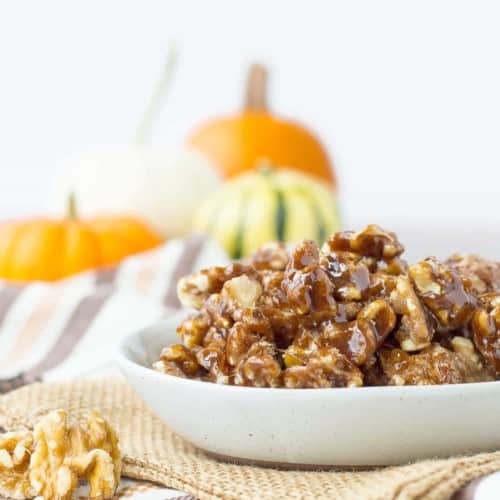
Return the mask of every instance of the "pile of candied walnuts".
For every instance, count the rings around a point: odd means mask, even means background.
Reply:
[[[500,265],[472,255],[455,255],[443,262],[431,257],[410,266],[401,258],[404,248],[393,234],[373,224],[358,232],[342,232],[332,235],[320,249],[313,241],[303,241],[291,252],[280,242],[264,246],[249,259],[223,267],[214,267],[180,279],[178,292],[182,305],[198,310],[178,327],[178,334],[184,343],[165,347],[153,368],[168,374],[224,384],[260,387],[312,388],[402,385],[447,384],[495,380],[500,374]]]
[[[65,410],[55,410],[42,417],[32,430],[22,430],[0,434],[0,495],[10,498],[19,499],[36,498],[66,500],[72,499],[80,480],[88,479],[90,489],[89,498],[102,500],[113,498],[120,479],[121,465],[121,457],[116,434],[106,421],[96,412],[88,413],[82,423],[72,423]]]

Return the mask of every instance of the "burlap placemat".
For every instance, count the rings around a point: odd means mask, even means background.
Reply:
[[[127,385],[121,381],[103,381],[49,384],[33,384],[3,396],[0,400],[0,425],[8,430],[31,425],[37,414],[60,407],[79,413],[91,408],[98,409],[113,423],[119,433],[124,460],[123,474],[129,477],[153,481],[187,492],[203,500],[224,499],[352,499],[448,499],[454,492],[473,479],[500,469],[500,452],[482,454],[466,457],[424,461],[409,465],[362,472],[338,472],[284,471],[251,466],[244,466],[220,462],[207,456],[173,433],[155,417]]]

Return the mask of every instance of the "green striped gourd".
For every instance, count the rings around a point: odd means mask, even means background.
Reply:
[[[241,175],[228,181],[206,199],[198,209],[194,222],[194,229],[210,235],[220,242],[232,258],[236,259],[249,255],[266,242],[273,241],[295,242],[304,239],[312,239],[321,244],[328,235],[339,230],[339,217],[335,193],[327,184],[315,177],[292,170],[276,170],[267,167]]]

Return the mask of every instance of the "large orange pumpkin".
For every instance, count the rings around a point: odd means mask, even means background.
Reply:
[[[188,141],[193,147],[203,153],[219,167],[222,176],[231,177],[255,168],[258,164],[263,162],[279,167],[298,169],[317,176],[335,186],[335,178],[332,164],[324,147],[313,133],[299,123],[276,117],[267,110],[266,99],[266,87],[267,73],[264,67],[257,65],[250,67],[245,108],[240,114],[216,119],[205,124],[193,132]]]
[[[140,220],[130,217],[101,217],[85,221],[81,221],[76,218],[74,209],[71,209],[72,215],[63,220],[47,219],[33,219],[24,221],[8,222],[0,225],[0,278],[18,282],[35,281],[54,281],[85,270],[113,265],[129,255],[153,248],[162,242],[161,238]]]

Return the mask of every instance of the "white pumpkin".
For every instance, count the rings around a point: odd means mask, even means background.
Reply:
[[[79,213],[83,217],[90,217],[101,214],[128,214],[141,217],[167,238],[184,235],[190,231],[194,213],[202,199],[218,187],[220,181],[216,171],[208,160],[196,152],[188,149],[170,150],[154,149],[149,146],[138,145],[110,151],[89,153],[77,156],[61,170],[49,203],[50,211],[61,216],[66,213],[69,194],[74,193]]]

